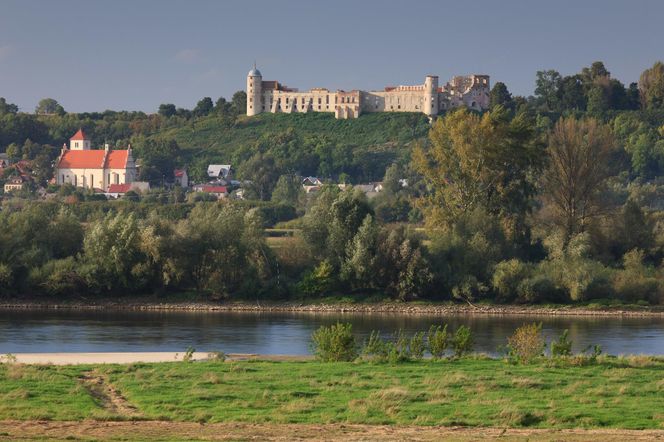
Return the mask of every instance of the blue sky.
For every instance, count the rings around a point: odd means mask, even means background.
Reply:
[[[264,78],[302,89],[319,86],[334,89],[380,89],[387,85],[421,83],[425,74],[437,73],[443,81],[456,74],[487,73],[493,81],[503,81],[514,94],[532,95],[536,70],[555,68],[563,74],[572,74],[596,60],[602,60],[615,77],[626,83],[637,81],[641,71],[664,57],[664,0],[577,0],[539,1],[535,0],[409,1],[372,0],[278,1],[62,0],[58,1],[0,0],[0,94],[26,111],[32,111],[40,98],[54,97],[69,111],[136,110],[155,111],[160,103],[169,102],[191,109],[201,97],[231,96],[234,91],[245,88],[245,75],[256,59]]]

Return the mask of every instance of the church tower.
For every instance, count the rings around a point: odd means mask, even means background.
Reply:
[[[247,107],[246,112],[248,116],[253,116],[262,112],[262,105],[261,101],[262,93],[262,76],[260,72],[254,64],[253,69],[247,74]]]
[[[83,131],[82,128],[77,131],[75,135],[70,138],[70,150],[91,150],[91,141]]]

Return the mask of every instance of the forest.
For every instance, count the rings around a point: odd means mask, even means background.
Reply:
[[[657,62],[626,87],[599,61],[573,75],[563,76],[553,69],[536,72],[534,97],[513,96],[503,82],[493,84],[490,109],[482,113],[461,109],[441,114],[430,126],[424,116],[412,114],[376,114],[349,121],[336,121],[332,115],[263,115],[249,119],[242,114],[246,97],[239,91],[231,100],[203,98],[191,111],[163,103],[154,115],[139,112],[67,113],[55,100],[43,99],[33,114],[19,113],[17,107],[0,98],[0,150],[13,160],[26,159],[50,197],[46,199],[31,191],[3,197],[0,215],[0,293],[5,296],[46,296],[99,295],[124,297],[140,294],[194,293],[214,299],[314,299],[337,294],[359,299],[491,301],[501,303],[581,303],[595,300],[646,305],[664,304],[664,209],[661,177],[664,166],[664,64]],[[253,182],[247,200],[210,202],[196,194],[162,188],[118,201],[98,201],[99,197],[73,188],[48,185],[49,173],[62,143],[81,126],[99,143],[131,144],[141,162],[141,178],[157,185],[176,167],[186,166],[194,180],[202,180],[208,162],[233,163],[239,178]],[[327,184],[315,195],[303,193],[301,176],[318,176]],[[370,198],[353,184],[381,181],[383,190]]]

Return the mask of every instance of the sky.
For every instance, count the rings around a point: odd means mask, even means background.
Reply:
[[[535,72],[553,68],[565,75],[573,74],[597,60],[603,61],[612,75],[627,84],[637,81],[641,72],[664,57],[664,1],[660,0],[472,0],[468,1],[316,0],[177,1],[173,0],[0,0],[0,96],[18,105],[21,111],[32,112],[40,98],[53,97],[69,112],[116,110],[156,111],[160,103],[172,103],[190,109],[204,96],[230,98],[234,92],[245,88],[246,76],[255,61],[265,80],[275,80],[303,91],[312,87],[373,90],[390,85],[422,83],[426,74],[439,74],[441,83],[458,74],[490,74],[492,83],[503,81],[514,95],[532,95],[535,85]]]

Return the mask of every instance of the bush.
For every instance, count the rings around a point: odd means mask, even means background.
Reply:
[[[444,327],[432,325],[428,331],[427,338],[428,350],[434,359],[441,359],[444,355],[448,347],[449,343],[449,336],[447,330],[447,326],[445,323]]]
[[[338,323],[331,326],[322,326],[312,334],[312,340],[313,352],[318,360],[325,362],[348,361],[352,361],[356,359],[358,355],[357,347],[355,338],[352,332],[352,325],[349,323]]]
[[[571,356],[572,352],[572,341],[568,337],[569,332],[566,328],[558,339],[559,340],[551,342],[551,354],[553,357],[564,356]]]
[[[411,338],[409,344],[409,348],[411,357],[416,360],[420,360],[423,358],[425,349],[424,338],[424,332],[416,332]]]
[[[471,352],[474,346],[474,338],[471,331],[468,327],[461,325],[456,331],[452,341],[454,353],[455,357],[459,358]]]
[[[333,265],[328,261],[324,260],[313,269],[305,274],[302,279],[297,285],[297,291],[304,296],[321,296],[329,292],[333,288],[337,281],[336,279]]]
[[[531,272],[531,266],[517,259],[511,259],[497,264],[494,271],[492,279],[492,285],[496,295],[496,300],[502,302],[507,302],[514,301],[519,293],[519,287],[522,281],[526,280],[529,276]]]
[[[409,341],[406,337],[401,329],[395,334],[395,341],[387,343],[388,351],[388,361],[393,364],[401,362],[405,362],[411,360],[411,352],[409,346]]]
[[[372,331],[369,338],[366,342],[362,351],[362,355],[368,359],[374,362],[386,362],[388,359],[388,354],[389,350],[387,343],[380,337],[380,332],[376,331]]]
[[[524,325],[516,329],[513,335],[508,338],[508,346],[510,358],[518,362],[524,363],[528,363],[537,357],[542,356],[545,348],[545,342],[541,332],[542,324],[532,324]]]

